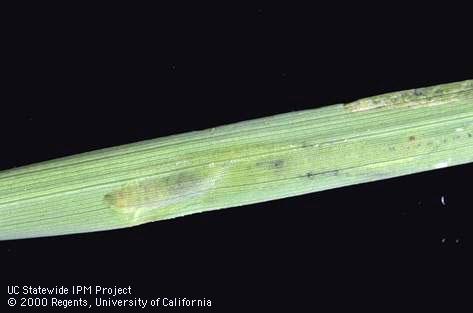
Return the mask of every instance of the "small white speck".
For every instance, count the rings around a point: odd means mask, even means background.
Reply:
[[[461,132],[465,129],[461,128],[456,128],[455,132],[456,131],[457,132]]]
[[[441,196],[441,201],[442,205],[444,205],[445,207],[446,203],[445,196]]]
[[[447,161],[443,161],[445,162],[440,162],[434,165],[434,168],[438,169],[439,168],[443,168],[448,166],[449,164],[449,162]]]
[[[319,145],[320,144],[315,144],[314,147],[318,147]]]
[[[460,241],[460,239],[458,237],[455,241],[456,244],[457,242],[457,245]]]
[[[442,238],[441,241],[443,243],[447,242],[446,241],[446,238]]]

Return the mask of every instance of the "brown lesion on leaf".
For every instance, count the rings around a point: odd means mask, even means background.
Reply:
[[[418,108],[434,106],[445,104],[456,100],[457,94],[466,92],[471,94],[473,91],[473,80],[468,80],[466,81],[446,84],[429,87],[425,87],[389,93],[362,99],[349,103],[343,105],[343,107],[351,112],[357,112],[385,108]]]

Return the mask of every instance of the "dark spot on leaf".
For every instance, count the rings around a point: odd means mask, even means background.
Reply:
[[[411,141],[415,141],[416,137],[414,136],[409,136],[408,140],[409,138],[409,141],[413,142]]]
[[[275,168],[279,168],[283,167],[284,163],[284,160],[279,160],[281,159],[277,160],[276,160],[272,162],[272,163]]]
[[[279,159],[276,160],[266,161],[257,162],[255,165],[259,167],[264,167],[268,169],[279,169],[283,167],[286,161]]]
[[[303,142],[301,146],[303,148],[307,148],[315,146],[316,145],[311,143],[305,142]]]
[[[311,172],[307,172],[305,176],[310,179],[311,179],[318,174]]]

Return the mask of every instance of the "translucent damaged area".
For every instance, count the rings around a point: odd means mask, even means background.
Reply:
[[[213,164],[209,164],[201,167],[197,167],[193,169],[187,169],[153,178],[148,178],[131,182],[116,190],[105,195],[104,200],[107,204],[119,212],[129,216],[133,222],[140,222],[141,217],[150,211],[158,210],[195,197],[200,196],[212,188],[215,184],[222,176],[223,172],[213,168]]]

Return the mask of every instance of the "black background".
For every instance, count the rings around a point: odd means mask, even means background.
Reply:
[[[28,6],[4,10],[2,49],[8,56],[2,58],[4,78],[1,106],[1,170],[77,153],[250,119],[337,103],[386,92],[463,80],[472,78],[470,20],[464,16],[469,10],[446,4],[436,7],[431,2],[428,7],[388,6],[349,7],[340,3],[331,8],[321,4],[306,7],[246,6],[118,7],[60,7]],[[436,304],[453,291],[455,304],[471,291],[471,281],[466,286],[472,246],[470,181],[473,171],[471,164],[248,206],[204,213],[122,230],[55,237],[0,242],[1,278],[6,303],[8,285],[131,285],[137,297],[180,297],[213,299],[213,309],[219,312],[265,310],[280,308],[290,311],[365,304],[381,299],[384,305],[407,305],[412,299],[423,305],[421,294],[428,290],[425,301]],[[5,303],[0,303],[1,311],[9,309]],[[444,195],[446,206],[439,201]]]

